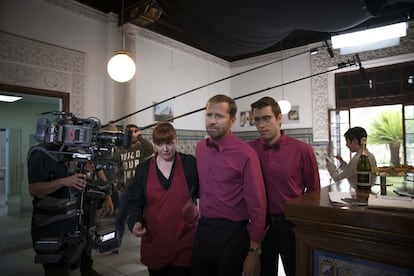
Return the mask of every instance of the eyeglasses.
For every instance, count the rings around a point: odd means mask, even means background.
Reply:
[[[271,115],[266,115],[264,116],[258,117],[254,117],[254,120],[255,124],[260,124],[260,122],[266,123],[266,124],[270,123],[272,119],[275,116]]]

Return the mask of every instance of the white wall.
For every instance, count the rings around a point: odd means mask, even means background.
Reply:
[[[292,106],[298,105],[300,109],[300,120],[296,123],[283,124],[282,128],[286,129],[295,128],[312,128],[312,101],[311,80],[310,78],[295,82],[296,80],[307,77],[311,75],[309,53],[297,55],[289,50],[278,54],[271,54],[261,57],[263,61],[256,63],[247,60],[237,63],[236,66],[232,66],[232,74],[236,74],[266,64],[270,64],[254,71],[239,75],[232,80],[231,84],[233,97],[238,97],[276,86],[275,88],[243,98],[237,101],[239,111],[249,111],[251,103],[265,96],[273,97],[277,101],[284,99],[289,101]],[[235,131],[244,130],[255,130],[255,126],[241,128],[239,122],[239,117],[236,123]],[[279,62],[275,62],[290,56],[294,56]],[[291,82],[293,83],[281,86],[281,84]],[[283,82],[282,79],[282,66],[283,68]]]
[[[210,96],[219,93],[230,95],[230,82],[226,81],[197,90],[190,92],[189,91],[219,79],[222,79],[230,74],[230,69],[227,63],[219,64],[212,61],[181,50],[177,48],[167,46],[139,36],[139,33],[136,39],[136,49],[137,73],[135,79],[135,105],[129,105],[128,114],[152,105],[157,102],[176,97],[168,102],[172,104],[174,108],[174,115],[178,116],[204,107],[207,100]],[[204,113],[201,111],[174,121],[174,126],[178,129],[183,129],[204,130]],[[153,123],[153,110],[151,108],[141,113],[140,112],[127,120],[135,122],[139,125],[147,125]]]
[[[278,60],[282,57],[277,53],[233,63],[230,68],[229,63],[168,39],[149,35],[150,31],[144,31],[137,27],[132,50],[137,64],[137,76],[128,84],[119,84],[111,80],[106,71],[106,65],[114,50],[119,50],[121,46],[120,30],[116,27],[116,19],[113,14],[103,14],[69,0],[54,1],[50,0],[0,0],[0,30],[32,39],[85,53],[84,76],[83,91],[84,89],[83,115],[99,117],[104,123],[124,116],[162,100],[179,95],[189,90],[273,60]],[[219,93],[227,94],[233,97],[238,97],[262,89],[280,84],[281,80],[280,63],[275,64],[191,93],[173,100],[175,116],[203,107],[210,96]],[[284,124],[283,128],[313,128],[313,132],[318,132],[317,139],[327,140],[325,124],[315,124],[318,118],[326,116],[325,107],[331,107],[334,102],[331,95],[333,85],[330,77],[325,83],[317,83],[312,86],[310,78],[284,86],[284,98],[290,101],[292,105],[300,105],[300,119],[298,123]],[[283,61],[283,81],[286,82],[308,76],[315,70],[324,70],[332,67],[331,59],[319,60],[320,64],[312,64],[308,53]],[[176,120],[175,127],[183,129],[204,129],[203,111],[190,116]],[[265,95],[271,96],[278,100],[282,99],[281,87],[238,100],[239,111],[249,110],[251,102]],[[370,59],[376,59],[386,56],[394,56],[411,50],[409,45],[412,40],[407,39],[401,50],[375,51],[370,54],[361,53],[364,64]],[[145,125],[153,123],[151,108],[123,121]],[[317,89],[324,88],[328,82],[325,94],[330,91],[328,100],[322,95],[315,95]],[[283,57],[291,56],[301,49],[283,50]],[[312,100],[330,102],[326,105],[312,105]],[[343,61],[346,57],[336,57],[334,61]],[[254,130],[254,127],[248,127],[241,130]],[[237,121],[235,131],[240,130]]]

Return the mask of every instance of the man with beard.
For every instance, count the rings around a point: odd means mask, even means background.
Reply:
[[[196,147],[197,166],[200,185],[200,218],[193,249],[193,275],[239,276],[244,275],[259,275],[261,250],[260,246],[265,234],[265,222],[266,202],[265,189],[261,172],[260,163],[256,152],[244,142],[232,134],[231,130],[236,120],[237,107],[234,100],[225,95],[216,95],[209,99],[206,106],[205,124],[209,137],[199,142]]]

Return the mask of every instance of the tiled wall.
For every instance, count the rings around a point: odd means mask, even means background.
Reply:
[[[313,147],[318,163],[319,169],[326,169],[326,163],[324,157],[327,151],[327,143],[314,143],[313,138],[312,129],[288,129],[290,130],[285,130],[286,134],[290,136],[304,141],[308,143]],[[195,155],[195,147],[198,142],[206,137],[206,131],[179,130],[175,130],[177,131],[178,140],[177,151],[184,153]],[[248,131],[244,132],[235,132],[234,134],[246,141],[249,141],[257,138],[259,134],[255,131]],[[143,131],[143,136],[148,139],[152,141],[151,136],[152,130],[148,129]]]

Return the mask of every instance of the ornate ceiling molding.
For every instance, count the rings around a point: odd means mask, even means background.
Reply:
[[[184,52],[202,59],[218,64],[222,66],[229,67],[230,63],[222,59],[209,54],[182,43],[176,41],[164,36],[158,34],[144,28],[138,27],[139,26],[129,24],[131,29],[132,27],[135,31],[135,34],[139,37],[150,40],[154,42],[179,51]]]
[[[87,6],[75,1],[69,0],[41,0],[53,5],[83,16],[89,19],[91,19],[97,22],[104,23],[113,22],[117,22],[117,15],[112,13],[108,14],[106,14],[97,10]],[[100,0],[103,1],[105,0]]]

